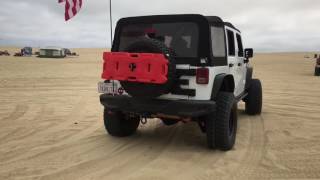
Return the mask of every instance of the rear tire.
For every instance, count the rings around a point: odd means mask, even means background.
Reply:
[[[250,86],[248,90],[248,95],[245,99],[245,112],[250,115],[254,115],[261,114],[262,108],[262,86],[260,80],[256,79],[252,79],[250,83]]]
[[[218,94],[217,101],[217,107],[216,130],[215,134],[216,136],[216,145],[220,150],[227,151],[232,149],[235,143],[237,128],[237,104],[234,97],[233,93],[222,92]]]
[[[211,114],[206,117],[206,128],[207,142],[209,149],[213,149],[216,147],[223,151],[227,151],[233,148],[235,143],[237,128],[237,104],[234,97],[233,93],[224,92],[220,92],[217,96],[217,107],[216,112]]]
[[[216,148],[215,133],[215,127],[216,117],[216,113],[211,113],[204,117],[205,120],[205,130],[207,138],[207,145],[209,149],[214,149]],[[200,128],[203,129],[204,129],[204,128]]]
[[[119,111],[114,112],[112,111],[108,111],[105,107],[104,112],[104,122],[105,128],[108,133],[113,136],[119,137],[123,137],[132,135],[135,132],[139,125],[140,121],[140,117],[138,116],[131,116],[127,114],[125,114]]]

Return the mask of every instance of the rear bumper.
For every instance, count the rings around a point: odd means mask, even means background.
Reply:
[[[215,112],[216,108],[216,103],[213,101],[183,100],[171,100],[149,99],[138,99],[123,95],[124,96],[114,96],[106,94],[102,94],[100,97],[100,101],[102,105],[111,110],[129,112],[139,114],[147,117],[152,115],[163,114],[172,116],[187,117],[197,117],[209,114]]]

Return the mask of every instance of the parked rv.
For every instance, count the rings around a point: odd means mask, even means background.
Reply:
[[[66,56],[65,52],[63,48],[55,47],[48,47],[46,48],[41,48],[39,52],[39,56],[37,57],[46,58],[64,58]]]

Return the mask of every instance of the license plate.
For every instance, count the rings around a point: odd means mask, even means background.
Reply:
[[[114,83],[109,83],[99,82],[98,85],[98,91],[99,93],[114,94],[118,94],[118,88],[116,83],[112,84]]]

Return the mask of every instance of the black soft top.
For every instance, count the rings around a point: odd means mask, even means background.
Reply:
[[[155,22],[160,23],[168,23],[173,22],[171,23],[180,22],[194,22],[198,24],[199,28],[199,35],[200,33],[199,42],[200,42],[198,50],[198,58],[207,57],[211,57],[210,36],[210,26],[223,27],[227,26],[235,30],[241,32],[235,28],[231,23],[225,22],[218,16],[205,16],[198,14],[174,14],[172,15],[159,15],[145,16],[129,17],[123,18],[118,21],[113,42],[112,51],[117,52],[119,49],[119,45],[120,39],[119,39],[121,31],[124,26],[132,24],[155,23]],[[200,61],[197,61],[190,59],[190,64],[196,65],[198,65]],[[196,64],[193,62],[197,62]]]
[[[136,21],[141,22],[142,18],[144,20],[152,19],[153,20],[157,19],[160,20],[162,19],[166,21],[167,23],[171,18],[171,20],[184,19],[186,20],[199,19],[207,20],[210,23],[214,23],[223,25],[224,22],[223,21],[220,17],[216,16],[205,16],[198,14],[172,14],[170,15],[157,15],[143,16],[127,17],[123,18],[118,22],[123,21]]]
[[[239,32],[241,31],[237,29],[234,25],[229,22],[224,22],[220,17],[216,16],[203,16],[208,20],[209,24],[219,26],[226,26],[231,28]]]
[[[235,26],[228,22],[224,22],[220,17],[216,16],[205,16],[198,14],[174,14],[170,15],[159,15],[145,16],[129,17],[123,18],[118,21],[118,24],[133,24],[141,22],[150,23],[155,22],[153,21],[160,22],[172,22],[191,21],[195,21],[201,23],[207,23],[211,25],[218,26],[227,26],[236,30],[240,32]]]

